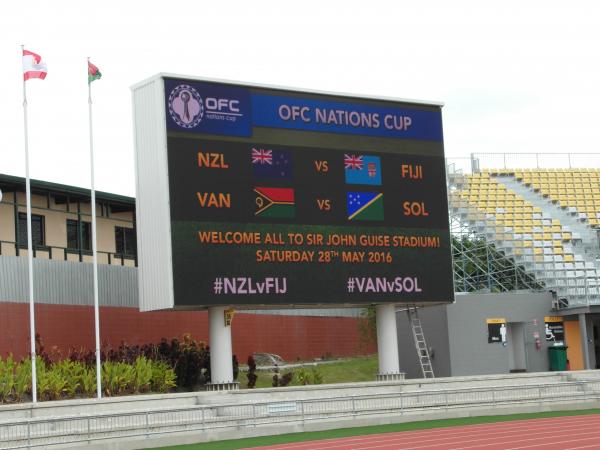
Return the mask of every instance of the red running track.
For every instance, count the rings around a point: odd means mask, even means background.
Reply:
[[[600,414],[571,416],[492,423],[389,433],[360,436],[257,447],[257,449],[300,450],[406,450],[410,449],[435,450],[465,449],[478,450],[499,450],[536,449],[551,450],[600,449]]]

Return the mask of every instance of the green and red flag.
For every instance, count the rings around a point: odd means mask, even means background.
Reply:
[[[255,215],[257,216],[273,218],[294,218],[295,212],[294,189],[290,188],[260,187],[255,187],[254,190],[256,196],[255,201],[256,208]]]
[[[98,68],[88,60],[88,83],[90,83],[93,81],[100,79],[102,75]]]

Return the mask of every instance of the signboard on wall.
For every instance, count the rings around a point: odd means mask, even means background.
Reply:
[[[162,76],[134,88],[138,174],[138,235],[141,296],[154,297],[141,309],[190,308],[214,305],[329,305],[398,302],[452,302],[453,288],[441,115],[441,105],[353,97]],[[155,259],[151,250],[144,257],[144,247],[164,245],[164,261]],[[163,277],[160,266],[166,271],[164,298],[157,296],[157,278]],[[161,110],[148,111],[149,91]],[[162,128],[151,127],[163,118]]]
[[[488,329],[488,343],[506,343],[506,337],[507,331],[505,318],[487,318],[486,321]]]
[[[557,316],[544,316],[545,330],[545,336],[546,340],[550,345],[559,346],[563,346],[565,342],[565,335],[563,317]]]

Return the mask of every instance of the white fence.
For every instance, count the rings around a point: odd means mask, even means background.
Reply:
[[[176,433],[222,429],[239,429],[289,423],[303,423],[361,416],[365,417],[377,415],[400,415],[418,412],[473,407],[494,407],[521,404],[576,401],[581,402],[600,400],[600,379],[593,380],[524,385],[506,385],[471,388],[426,390],[374,395],[355,395],[279,401],[193,406],[145,411],[72,416],[68,417],[23,419],[0,423],[0,449],[10,449],[61,446],[114,440],[172,435]]]

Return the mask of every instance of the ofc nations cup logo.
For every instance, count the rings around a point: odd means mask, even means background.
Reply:
[[[197,90],[186,84],[182,84],[175,87],[171,92],[168,101],[169,113],[174,122],[181,127],[190,129],[195,127],[201,122],[204,112],[203,100]]]

